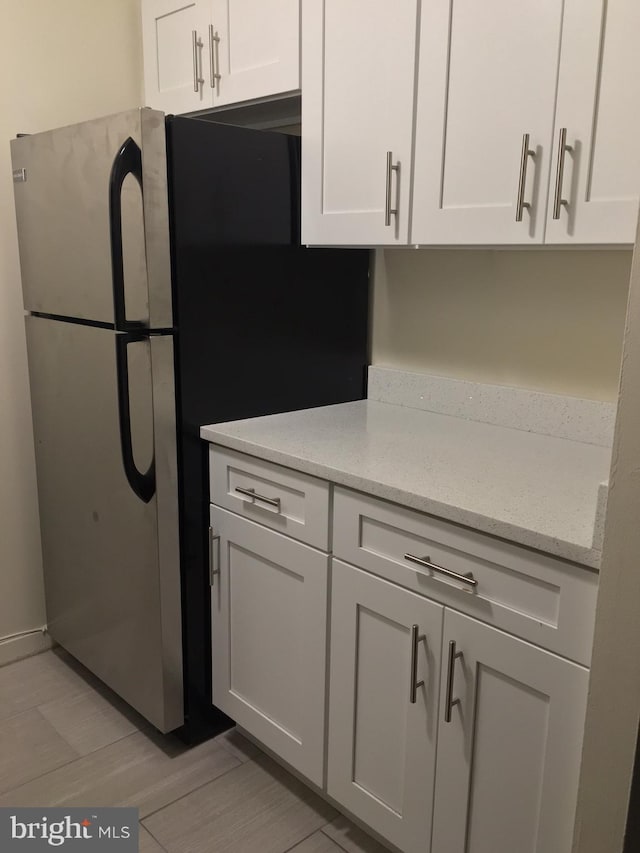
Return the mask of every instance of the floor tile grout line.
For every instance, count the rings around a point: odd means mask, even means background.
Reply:
[[[282,853],[290,853],[290,851],[295,850],[296,847],[309,839],[317,833],[317,832],[321,831],[321,827],[313,830],[307,835],[300,839],[295,842],[291,846],[286,848]]]
[[[150,829],[143,825],[142,821],[139,819],[139,824],[150,836],[158,845],[163,852],[163,853],[167,853],[166,849],[157,838],[150,830]],[[138,839],[140,843],[140,838]],[[140,836],[140,832],[139,835]]]
[[[144,825],[144,822],[170,806],[175,804],[199,790],[216,781],[223,778],[240,767],[245,767],[248,763],[254,763],[250,760],[246,762],[241,762],[233,756],[238,763],[235,767],[230,768],[208,780],[189,791],[182,794],[174,800],[167,803],[140,818],[140,822]],[[145,829],[149,829],[145,824]]]
[[[32,783],[37,780],[41,780],[63,768],[90,756],[94,756],[103,750],[112,746],[113,744],[106,744],[106,745],[85,755],[78,754],[77,757],[33,778],[20,784],[18,787],[9,789],[4,791],[0,791],[0,797],[17,792],[22,788]],[[121,741],[144,732],[137,730],[130,734],[113,742],[114,744]]]

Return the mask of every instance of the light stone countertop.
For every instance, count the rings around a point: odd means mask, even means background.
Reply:
[[[594,544],[599,487],[609,476],[610,448],[386,403],[363,400],[355,402],[201,427],[201,436],[208,441],[243,452],[542,551],[597,569],[601,552]]]

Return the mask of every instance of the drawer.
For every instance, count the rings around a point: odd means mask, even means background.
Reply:
[[[328,552],[329,522],[329,484],[323,480],[241,453],[212,444],[210,452],[210,498],[212,503],[232,511],[244,517],[322,550]]]
[[[334,487],[333,550],[335,556],[387,579],[582,664],[589,665],[593,635],[597,590],[597,572],[412,510],[339,487]],[[421,562],[411,561],[409,554]]]

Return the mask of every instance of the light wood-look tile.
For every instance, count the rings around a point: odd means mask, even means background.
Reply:
[[[203,853],[231,851],[238,853],[282,853],[321,827],[335,815],[335,811],[310,790],[265,756],[261,755],[146,819],[144,823],[169,853]]]
[[[369,836],[345,817],[340,815],[332,822],[322,828],[323,833],[329,836],[341,848],[349,853],[388,853],[388,849]]]
[[[77,759],[78,754],[34,708],[0,721],[0,793],[7,791]],[[14,805],[9,800],[6,805]]]
[[[343,853],[342,849],[336,844],[326,835],[322,831],[318,831],[291,849],[286,853]]]
[[[71,657],[61,650],[56,649],[0,667],[0,719],[8,717],[51,701],[64,698],[69,699],[82,693],[95,684],[95,679],[89,682],[84,676],[85,671]]]
[[[102,749],[78,759],[70,764],[18,788],[10,793],[0,797],[0,805],[25,806],[130,806],[139,808],[141,818],[161,808],[239,765],[238,760],[213,740],[188,750],[174,738],[139,732]]]
[[[165,853],[165,851],[144,827],[140,824],[139,829],[139,853]]]
[[[53,727],[81,756],[102,748],[135,732],[144,726],[144,720],[114,696],[103,695],[95,690],[87,689],[84,693],[52,701],[39,706],[38,710]]]
[[[242,763],[255,758],[262,753],[254,744],[238,732],[236,728],[232,728],[218,736],[217,741],[232,754]]]

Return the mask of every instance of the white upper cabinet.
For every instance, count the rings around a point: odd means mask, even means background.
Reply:
[[[169,113],[181,113],[206,109],[212,106],[212,91],[206,71],[208,67],[207,40],[210,15],[210,0],[142,0],[142,26],[144,61],[145,105]]]
[[[510,0],[431,0],[422,4],[417,105],[413,215],[411,242],[427,244],[529,244],[543,241],[551,149],[558,57],[562,24],[563,0],[540,0],[534,3]]]
[[[297,90],[299,86],[299,0],[186,0],[180,3],[175,0],[142,0],[142,19],[145,77],[145,105],[168,112],[185,113]]]
[[[640,2],[633,0],[566,0],[560,61],[554,147],[554,172],[547,219],[545,243],[634,243],[640,192],[640,55],[637,47],[640,30]],[[566,145],[561,152],[561,133]]]
[[[304,0],[302,16],[303,215],[302,240],[306,243],[355,245],[380,244],[407,244],[408,232],[418,0],[404,0],[400,3],[384,0]]]
[[[213,0],[212,38],[213,42],[212,66],[215,84],[214,107],[300,89],[299,34],[300,30],[299,13],[300,0]]]

